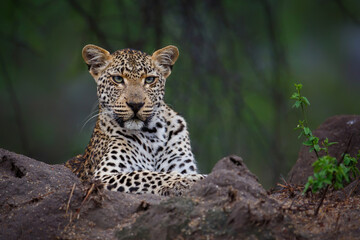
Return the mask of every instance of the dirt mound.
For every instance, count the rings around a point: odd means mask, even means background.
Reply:
[[[209,176],[204,180],[196,184],[184,197],[172,198],[163,201],[158,205],[151,208],[129,225],[122,226],[121,230],[117,232],[118,239],[180,239],[184,238],[193,239],[240,239],[248,237],[265,238],[286,238],[296,236],[292,232],[282,228],[284,225],[283,216],[278,203],[268,197],[266,192],[258,182],[255,175],[250,172],[245,165],[242,159],[236,156],[230,156],[219,161]]]
[[[54,239],[58,237],[73,239],[93,239],[97,238],[104,239],[111,239],[114,235],[114,228],[119,222],[141,210],[145,199],[148,205],[160,202],[160,197],[152,195],[133,195],[100,190],[94,185],[84,185],[79,180],[70,170],[61,165],[50,165],[1,149],[0,151],[0,239]]]
[[[266,192],[258,182],[256,178],[246,167],[241,158],[233,156],[222,159],[214,168],[211,174],[203,181],[196,184],[188,193],[181,197],[160,197],[152,195],[134,195],[107,191],[99,188],[95,183],[84,185],[66,168],[61,165],[50,165],[4,150],[0,150],[0,221],[1,225],[0,234],[0,239],[52,239],[56,238],[77,239],[173,239],[180,236],[188,239],[209,237],[211,239],[236,238],[243,236],[256,236],[261,238],[286,237],[295,235],[291,231],[283,230],[283,216],[279,208],[279,204],[268,197]]]

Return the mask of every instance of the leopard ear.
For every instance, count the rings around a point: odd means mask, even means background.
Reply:
[[[152,56],[152,61],[155,67],[159,70],[162,75],[166,78],[170,75],[172,67],[175,63],[179,55],[179,52],[177,47],[171,45],[166,47],[165,47],[154,52]]]
[[[97,81],[98,78],[101,72],[102,71],[108,66],[112,58],[111,54],[106,50],[100,47],[90,44],[84,47],[82,51],[82,56],[89,68],[89,71],[96,81]]]

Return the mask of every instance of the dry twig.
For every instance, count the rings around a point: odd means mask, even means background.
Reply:
[[[81,209],[84,204],[88,199],[90,195],[93,191],[95,187],[95,183],[92,183],[92,184],[89,190],[88,190],[86,195],[80,206],[77,210],[75,215],[74,218],[79,218]]]
[[[76,183],[74,183],[70,194],[68,202],[67,201],[66,213],[67,215],[68,211],[71,199],[73,195],[74,190],[76,185]]]

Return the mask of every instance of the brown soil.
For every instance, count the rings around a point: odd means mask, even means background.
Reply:
[[[344,199],[340,199],[339,196],[347,196],[345,192],[337,192],[328,194],[320,208],[318,215],[314,216],[315,209],[318,207],[322,196],[321,194],[314,195],[310,194],[303,195],[302,193],[303,187],[294,187],[294,186],[279,184],[281,185],[279,190],[272,191],[270,197],[275,200],[280,204],[283,211],[295,228],[295,233],[307,239],[360,239],[360,229],[359,225],[360,221],[360,196],[345,197]]]

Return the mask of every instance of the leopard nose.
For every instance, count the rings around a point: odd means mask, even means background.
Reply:
[[[137,103],[133,102],[126,102],[127,105],[131,108],[135,115],[140,109],[141,109],[144,104],[144,102]]]

